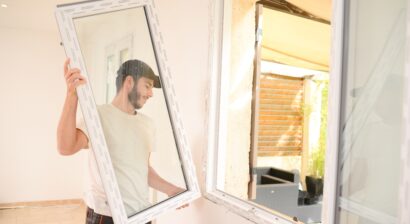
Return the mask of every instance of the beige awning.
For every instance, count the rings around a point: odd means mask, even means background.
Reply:
[[[288,2],[309,13],[318,17],[326,20],[329,21],[331,20],[332,4],[332,0],[286,0],[286,2]]]
[[[262,60],[270,61],[298,67],[324,71],[328,71],[329,69],[330,50],[331,28],[329,24],[323,23],[286,13],[274,10],[264,7],[263,14],[263,23],[262,56]]]

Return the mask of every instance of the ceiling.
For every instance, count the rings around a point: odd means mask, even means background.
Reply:
[[[331,31],[331,26],[328,24],[309,19],[264,7],[263,10],[263,34],[261,55],[263,60],[304,68],[323,71],[329,71]],[[319,17],[330,21],[331,5],[330,0],[317,0],[313,1],[289,0],[289,1],[312,14]]]

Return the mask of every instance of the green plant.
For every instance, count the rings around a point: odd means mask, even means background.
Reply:
[[[324,150],[319,150],[321,149],[314,151],[311,155],[310,171],[310,175],[319,177],[323,177],[324,173],[324,161],[325,155]]]
[[[321,114],[320,135],[318,144],[312,151],[310,156],[309,171],[310,175],[319,177],[323,177],[324,173],[324,165],[326,148],[327,132],[327,126],[328,104],[328,88],[329,84],[328,80],[323,80],[325,81],[320,81],[320,85],[324,85],[323,86],[321,94],[322,95],[321,100]]]
[[[303,101],[301,104],[300,112],[303,117],[309,117],[312,112],[313,109],[311,108],[313,108],[311,104],[305,104]]]

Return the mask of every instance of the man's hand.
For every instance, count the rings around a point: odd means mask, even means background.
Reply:
[[[75,91],[78,86],[86,83],[85,77],[81,75],[80,70],[77,68],[73,68],[72,70],[69,66],[70,62],[70,59],[66,59],[65,63],[64,64],[64,76],[66,81],[67,89],[67,93],[69,96],[76,95],[76,91]]]
[[[164,193],[170,197],[172,197],[176,195],[185,191],[187,190],[174,185],[160,177],[156,172],[150,165],[149,167],[148,176],[148,180],[149,186]],[[189,204],[185,204],[177,208],[178,209],[184,208],[189,206]]]
[[[185,191],[186,191],[185,189],[178,187],[175,186],[172,190],[171,190],[166,194],[170,197],[172,197],[176,195]],[[189,205],[190,204],[185,204],[177,208],[177,210],[188,207]]]
[[[185,191],[186,191],[185,189],[175,186],[173,186],[171,190],[170,188],[167,193],[168,197],[172,197],[176,195]]]

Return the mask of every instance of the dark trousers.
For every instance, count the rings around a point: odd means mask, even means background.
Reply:
[[[112,217],[108,216],[101,215],[97,213],[95,213],[93,209],[87,207],[86,222],[86,224],[114,224]],[[151,224],[151,222],[146,223],[149,224]]]

